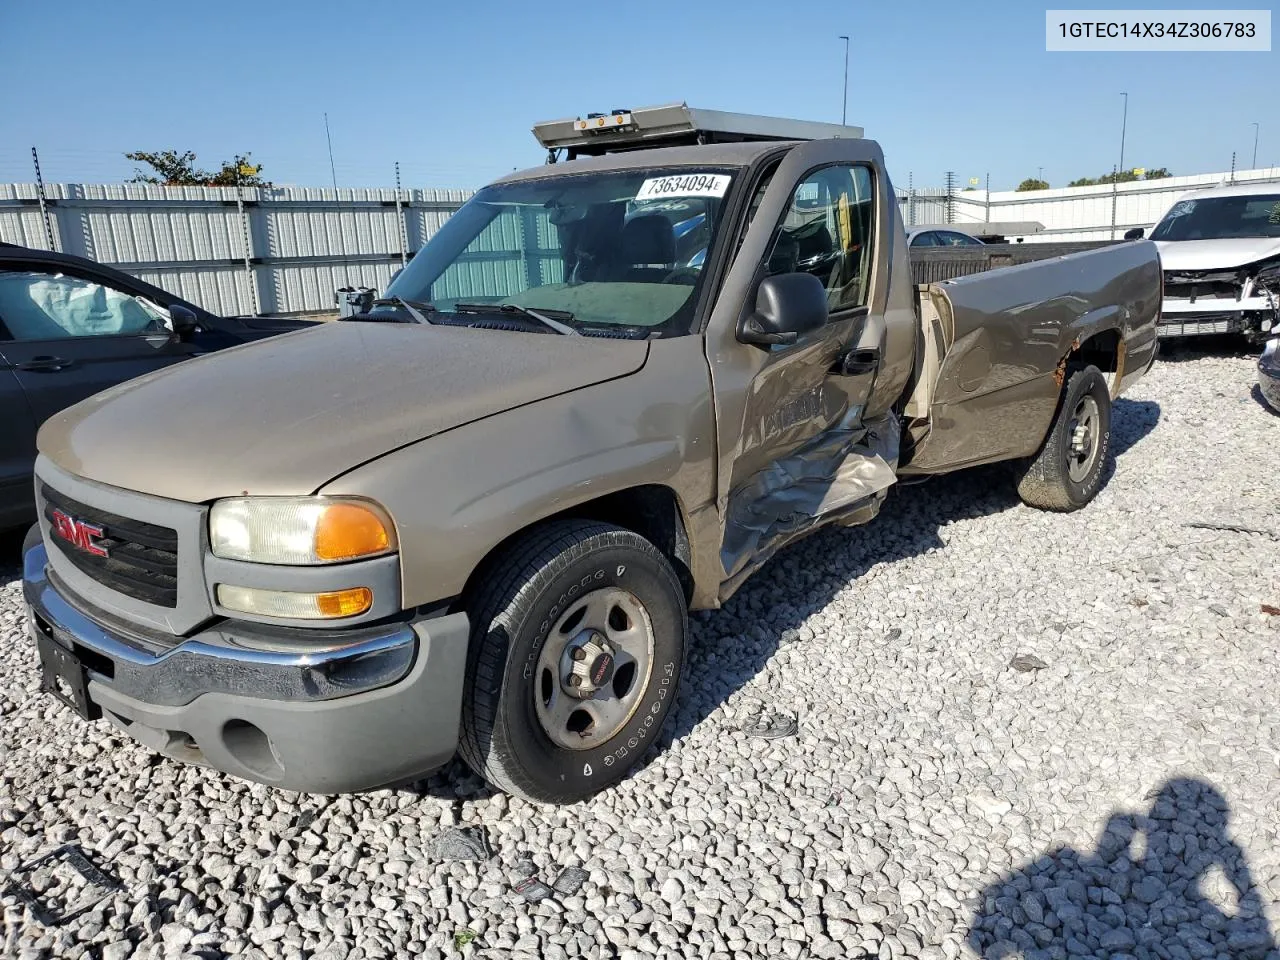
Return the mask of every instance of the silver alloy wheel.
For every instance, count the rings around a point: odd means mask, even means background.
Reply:
[[[654,633],[648,613],[634,595],[615,586],[584,593],[552,626],[539,657],[533,691],[537,716],[544,731],[556,745],[573,751],[595,748],[617,734],[633,716],[650,679],[654,649]]]
[[[1073,482],[1082,483],[1093,468],[1100,447],[1101,437],[1099,429],[1100,413],[1097,402],[1092,396],[1086,395],[1080,399],[1072,415],[1069,434],[1068,467],[1068,475]]]

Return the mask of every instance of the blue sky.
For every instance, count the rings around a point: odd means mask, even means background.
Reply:
[[[38,145],[47,181],[113,182],[131,175],[125,150],[192,149],[207,166],[247,149],[277,184],[326,185],[331,181],[322,115],[328,112],[340,185],[391,185],[397,159],[407,186],[477,187],[501,172],[542,162],[528,127],[536,120],[681,100],[706,108],[839,121],[844,33],[851,35],[849,118],[882,144],[895,184],[938,185],[952,168],[963,183],[990,173],[993,189],[1009,188],[1040,169],[1053,185],[1106,171],[1118,160],[1123,90],[1130,92],[1125,165],[1164,166],[1179,174],[1228,169],[1233,149],[1246,167],[1253,149],[1253,120],[1261,123],[1258,165],[1280,164],[1280,53],[1047,53],[1044,49],[1044,5],[1008,0],[983,4],[734,0],[629,4],[563,0],[439,2],[268,0],[246,5],[115,0],[63,0],[53,9],[27,0],[0,0],[0,35],[8,34],[0,69],[6,104],[0,112],[0,181],[30,181],[30,146]]]

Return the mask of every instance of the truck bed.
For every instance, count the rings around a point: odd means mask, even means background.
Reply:
[[[1023,264],[1081,252],[1128,241],[1075,241],[1051,243],[1005,243],[980,246],[932,247],[919,247],[909,248],[914,284],[927,284],[1014,265]]]

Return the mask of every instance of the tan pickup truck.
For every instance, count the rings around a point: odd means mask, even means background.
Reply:
[[[1162,277],[1155,246],[1143,240],[915,287],[895,194],[877,145],[854,130],[703,113],[680,106],[653,111],[633,111],[540,127],[543,143],[571,157],[485,186],[420,250],[370,313],[183,364],[106,391],[51,418],[40,431],[36,486],[41,520],[25,550],[24,588],[46,688],[87,719],[103,717],[163,754],[288,789],[334,793],[415,780],[460,754],[495,786],[542,801],[571,802],[620,780],[657,740],[680,687],[691,609],[716,608],[780,547],[824,525],[871,522],[897,479],[1004,460],[1016,462],[1022,499],[1050,511],[1082,508],[1098,493],[1108,456],[1110,402],[1154,362]]]

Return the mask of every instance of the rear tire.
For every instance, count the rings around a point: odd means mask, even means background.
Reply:
[[[1042,447],[1035,457],[1025,463],[1017,488],[1020,498],[1028,505],[1049,511],[1066,512],[1077,510],[1089,503],[1100,490],[1110,450],[1111,401],[1107,381],[1096,366],[1077,367],[1069,373],[1057,413]]]
[[[496,788],[539,802],[574,803],[620,781],[658,735],[674,702],[683,669],[688,628],[686,598],[671,563],[647,540],[628,530],[592,521],[568,520],[549,523],[518,540],[487,572],[466,604],[472,626],[459,751],[468,764]]]

